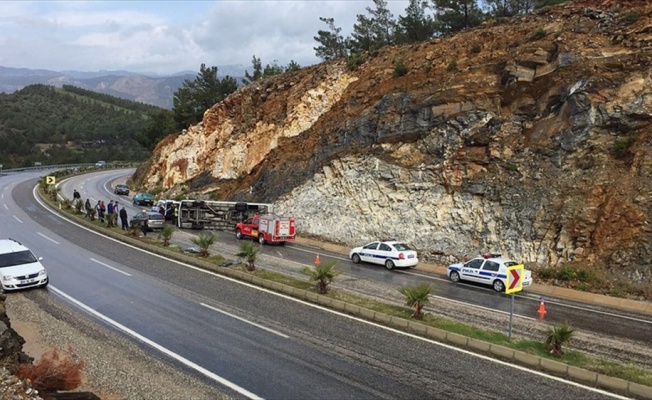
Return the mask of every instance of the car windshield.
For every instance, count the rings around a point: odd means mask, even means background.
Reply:
[[[164,220],[164,216],[162,214],[158,213],[154,214],[150,214],[148,215],[149,219],[154,220]]]
[[[504,264],[507,267],[518,265],[520,265],[517,262],[513,261],[505,261]]]
[[[397,243],[393,245],[396,250],[399,251],[403,251],[412,250],[407,244],[401,243]]]
[[[0,255],[0,268],[9,267],[17,265],[32,263],[38,261],[30,250],[8,253]]]

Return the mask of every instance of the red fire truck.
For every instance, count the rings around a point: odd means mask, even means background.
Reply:
[[[260,244],[271,243],[276,243],[283,244],[288,241],[294,241],[296,237],[296,228],[295,219],[290,217],[282,217],[270,214],[264,215],[256,215],[242,222],[237,223],[235,226],[236,238],[241,239],[247,237],[257,239]]]

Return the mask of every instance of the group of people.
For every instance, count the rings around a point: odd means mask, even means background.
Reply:
[[[84,206],[86,212],[85,217],[91,219],[92,210],[94,210],[97,217],[102,223],[107,222],[107,227],[116,227],[118,218],[120,218],[122,230],[128,230],[128,216],[125,207],[120,207],[119,202],[117,201],[110,200],[107,206],[104,201],[99,200],[95,206],[91,205],[90,199],[86,199]],[[75,189],[73,193],[73,200],[81,200],[81,196],[77,190]]]

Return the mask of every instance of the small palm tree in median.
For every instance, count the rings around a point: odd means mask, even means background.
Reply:
[[[328,287],[335,277],[341,273],[334,270],[337,262],[329,262],[317,266],[314,268],[305,268],[300,271],[309,276],[310,280],[316,282],[317,288],[320,294],[326,294],[328,291]]]
[[[235,255],[238,257],[243,258],[246,262],[246,267],[247,271],[255,271],[255,263],[259,249],[259,246],[255,246],[252,241],[246,240],[241,244],[240,248],[240,252]]]
[[[158,236],[158,238],[163,241],[162,242],[163,246],[166,247],[170,245],[170,241],[175,230],[173,226],[169,225],[164,225],[163,229],[161,231]]]
[[[558,357],[562,357],[564,353],[563,346],[569,344],[574,336],[575,330],[566,323],[562,323],[562,324],[555,326],[550,327],[548,332],[544,343],[546,347],[551,352],[549,353]]]
[[[84,203],[83,202],[81,199],[77,199],[74,203],[74,208],[76,213],[78,214],[82,214],[83,212]]]
[[[429,303],[429,296],[432,286],[428,284],[422,284],[412,287],[403,287],[398,290],[406,297],[406,305],[415,309],[413,316],[416,319],[422,319],[424,315],[422,311],[424,306]]]
[[[192,243],[198,246],[200,251],[199,256],[203,257],[207,257],[210,255],[209,250],[210,246],[215,243],[216,237],[211,233],[206,234],[202,233],[197,237],[192,239]]]

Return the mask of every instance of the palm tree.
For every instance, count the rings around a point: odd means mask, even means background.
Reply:
[[[544,344],[549,349],[550,353],[558,357],[563,357],[564,351],[562,347],[570,343],[576,331],[565,322],[560,325],[550,327]]]
[[[81,199],[79,199],[74,202],[74,208],[77,214],[82,214],[83,212],[84,203],[83,202]]]
[[[163,229],[161,231],[158,236],[158,238],[162,240],[162,243],[164,247],[166,247],[170,245],[170,241],[173,234],[175,230],[173,226],[169,225],[164,225]]]
[[[238,257],[244,258],[246,262],[246,269],[249,271],[255,271],[255,263],[259,250],[259,246],[254,246],[252,241],[247,240],[241,244],[240,249],[241,251],[235,255]]]
[[[425,305],[429,303],[429,296],[432,286],[428,284],[421,284],[414,287],[403,287],[398,290],[406,297],[406,305],[415,309],[413,316],[416,319],[423,319],[423,314],[422,310]]]
[[[308,275],[311,281],[315,281],[318,289],[319,293],[324,294],[328,293],[328,287],[335,277],[341,273],[334,270],[337,262],[329,262],[317,266],[313,269],[314,268],[305,268],[300,271],[307,275]]]
[[[194,244],[198,246],[200,250],[199,256],[204,257],[209,257],[209,248],[215,241],[216,237],[211,233],[207,234],[201,234],[197,237],[191,240]]]
[[[48,193],[50,194],[52,201],[56,201],[58,196],[58,194],[61,190],[60,188],[53,185],[51,185],[48,189]]]

